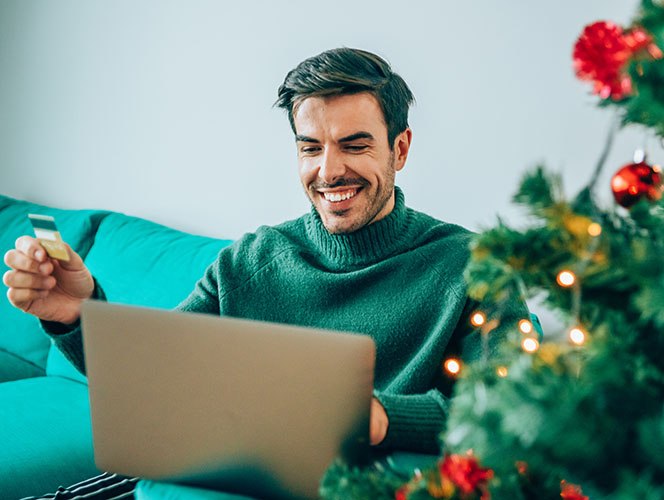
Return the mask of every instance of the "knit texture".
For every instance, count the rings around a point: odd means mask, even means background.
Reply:
[[[217,260],[211,264],[193,291],[177,308],[183,311],[199,312],[359,333],[371,336],[376,344],[375,395],[384,407],[389,419],[388,433],[380,447],[434,453],[440,450],[438,438],[444,427],[453,380],[446,376],[441,364],[448,356],[458,356],[468,362],[482,353],[480,333],[471,327],[468,319],[475,306],[467,297],[463,273],[469,254],[470,232],[456,225],[445,223],[406,207],[402,191],[396,187],[395,208],[388,216],[351,234],[337,235],[328,233],[315,210],[297,219],[272,227],[263,226],[221,251]],[[56,344],[80,369],[84,369],[80,343],[80,328],[75,328],[68,333],[50,331]],[[507,313],[527,318],[527,312],[519,302]],[[495,330],[490,337],[489,350],[493,350],[504,333]]]

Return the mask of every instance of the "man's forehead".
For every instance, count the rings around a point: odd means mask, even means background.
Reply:
[[[378,102],[374,96],[366,92],[355,94],[329,96],[321,97],[317,96],[304,99],[294,111],[294,120],[296,131],[296,137],[314,137],[318,134],[330,135],[337,140],[355,135],[365,135],[368,139],[377,137],[386,127],[382,111]]]

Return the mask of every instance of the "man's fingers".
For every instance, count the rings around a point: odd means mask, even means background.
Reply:
[[[8,300],[16,307],[24,311],[29,308],[33,301],[46,297],[49,293],[48,291],[40,290],[22,289],[10,288],[7,293]]]
[[[45,251],[39,242],[35,238],[26,235],[18,238],[15,243],[16,249],[28,256],[35,258],[37,261],[42,262],[47,259],[47,255]]]
[[[373,446],[380,444],[385,438],[389,424],[389,420],[386,412],[379,400],[375,397],[372,398],[370,417],[370,444]]]
[[[4,261],[6,265],[15,270],[23,271],[47,275],[53,271],[53,265],[50,261],[40,262],[18,250],[10,250],[5,254]]]
[[[55,286],[56,282],[55,278],[51,276],[45,276],[27,272],[11,270],[4,274],[3,279],[3,283],[10,288],[44,290],[49,290]]]
[[[40,268],[20,266],[22,267],[15,267],[6,261],[7,265],[14,268],[33,272],[39,272],[45,274],[50,274],[54,269],[54,260],[50,258],[45,250],[38,240],[30,236],[25,235],[17,239],[15,244],[16,248],[15,251],[35,260],[36,262],[47,265]],[[59,261],[58,264],[62,269],[70,271],[78,271],[86,267],[85,266],[82,259],[66,242],[62,242],[69,256],[69,261]],[[5,259],[10,258],[16,258],[9,251],[5,256]]]

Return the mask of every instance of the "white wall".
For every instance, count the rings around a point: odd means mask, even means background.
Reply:
[[[297,176],[294,142],[285,115],[271,107],[284,74],[304,58],[339,45],[368,49],[386,57],[410,85],[418,101],[410,116],[415,139],[406,168],[397,178],[411,206],[476,230],[493,222],[498,212],[518,222],[520,218],[508,202],[525,168],[541,160],[564,173],[570,194],[588,180],[603,144],[612,112],[598,109],[588,87],[575,79],[571,66],[572,45],[585,24],[604,18],[626,24],[636,12],[637,0],[494,1],[395,1],[275,2],[258,0],[229,2],[197,0],[45,1],[0,0],[0,194],[68,208],[101,208],[122,211],[196,233],[234,239],[262,224],[274,224],[309,210]],[[602,190],[609,196],[608,179],[644,141],[644,132],[637,127],[620,134],[603,176]],[[650,138],[650,159],[660,161],[664,158],[658,141]]]

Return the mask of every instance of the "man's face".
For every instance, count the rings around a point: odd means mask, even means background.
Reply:
[[[294,116],[298,154],[299,175],[306,193],[320,216],[325,227],[331,234],[350,233],[381,219],[390,213],[394,206],[394,190],[395,172],[403,168],[412,136],[409,128],[396,137],[394,151],[389,146],[385,121],[378,101],[369,93],[354,94],[328,97],[309,97],[301,103]]]

